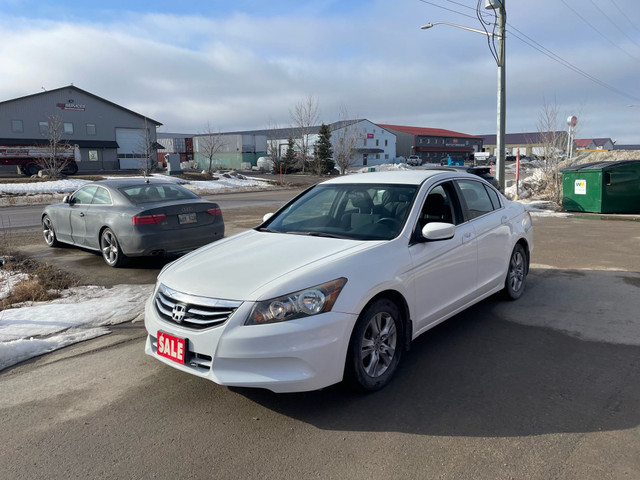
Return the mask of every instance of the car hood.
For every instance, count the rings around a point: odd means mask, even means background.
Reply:
[[[312,282],[318,272],[337,260],[374,247],[382,242],[364,241],[264,232],[251,230],[198,249],[168,266],[159,276],[159,281],[173,289],[193,295],[229,300],[248,301],[264,299],[288,293],[333,279],[320,276],[316,283],[304,284],[305,280]]]

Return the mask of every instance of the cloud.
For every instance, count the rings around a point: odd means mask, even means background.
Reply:
[[[276,4],[273,14],[237,10],[223,14],[191,15],[123,12],[101,15],[101,19],[45,20],[10,18],[0,28],[4,40],[0,48],[6,72],[0,90],[2,100],[39,92],[41,87],[56,88],[70,83],[164,123],[163,131],[200,132],[208,121],[215,130],[265,128],[272,119],[282,126],[290,124],[289,109],[305,96],[314,95],[319,101],[322,122],[336,121],[341,104],[355,115],[375,121],[446,128],[473,134],[490,133],[496,129],[496,67],[484,37],[445,26],[422,32],[418,27],[428,21],[447,20],[477,27],[477,20],[457,16],[420,2],[369,2],[342,12],[336,2],[327,1],[313,7],[303,5],[290,13]],[[544,99],[555,98],[560,106],[570,112],[581,108],[590,120],[583,133],[588,136],[609,136],[640,144],[640,107],[625,107],[636,102],[579,76],[514,37],[507,36],[507,131],[533,131]],[[615,88],[639,97],[640,64],[595,38],[571,16],[572,23],[567,25],[567,15],[556,2],[545,1],[540,4],[517,4],[507,21],[557,54]],[[634,46],[625,38],[624,49]]]

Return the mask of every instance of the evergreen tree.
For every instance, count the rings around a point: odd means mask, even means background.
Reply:
[[[287,149],[283,161],[283,173],[287,173],[291,171],[296,162],[295,143],[294,138],[289,136]]]
[[[315,145],[314,170],[316,174],[326,174],[333,170],[335,164],[332,158],[333,154],[331,140],[331,132],[329,126],[323,123],[320,128],[317,142]]]

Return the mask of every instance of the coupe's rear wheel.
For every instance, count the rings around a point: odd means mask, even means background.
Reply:
[[[524,290],[526,281],[527,269],[526,253],[523,247],[519,244],[517,244],[511,254],[507,276],[505,282],[505,286],[504,290],[507,297],[513,300],[519,299]]]
[[[394,303],[386,299],[379,299],[367,307],[360,316],[353,331],[350,341],[345,373],[347,379],[364,390],[373,391],[381,389],[389,383],[395,372],[402,357],[404,341],[404,326],[399,309]]]
[[[123,265],[127,262],[127,257],[122,252],[116,236],[110,228],[105,228],[101,234],[100,239],[100,246],[101,252],[106,263],[112,267],[118,267]]]
[[[45,215],[42,220],[42,226],[43,234],[46,244],[50,247],[55,247],[59,245],[51,219],[48,215]]]

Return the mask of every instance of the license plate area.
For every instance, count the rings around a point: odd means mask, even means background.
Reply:
[[[197,214],[194,212],[190,213],[188,213],[178,214],[178,218],[179,224],[183,225],[184,224],[197,223]]]
[[[157,339],[157,351],[158,355],[173,361],[184,366],[187,356],[187,352],[188,340],[168,334],[158,330]]]

